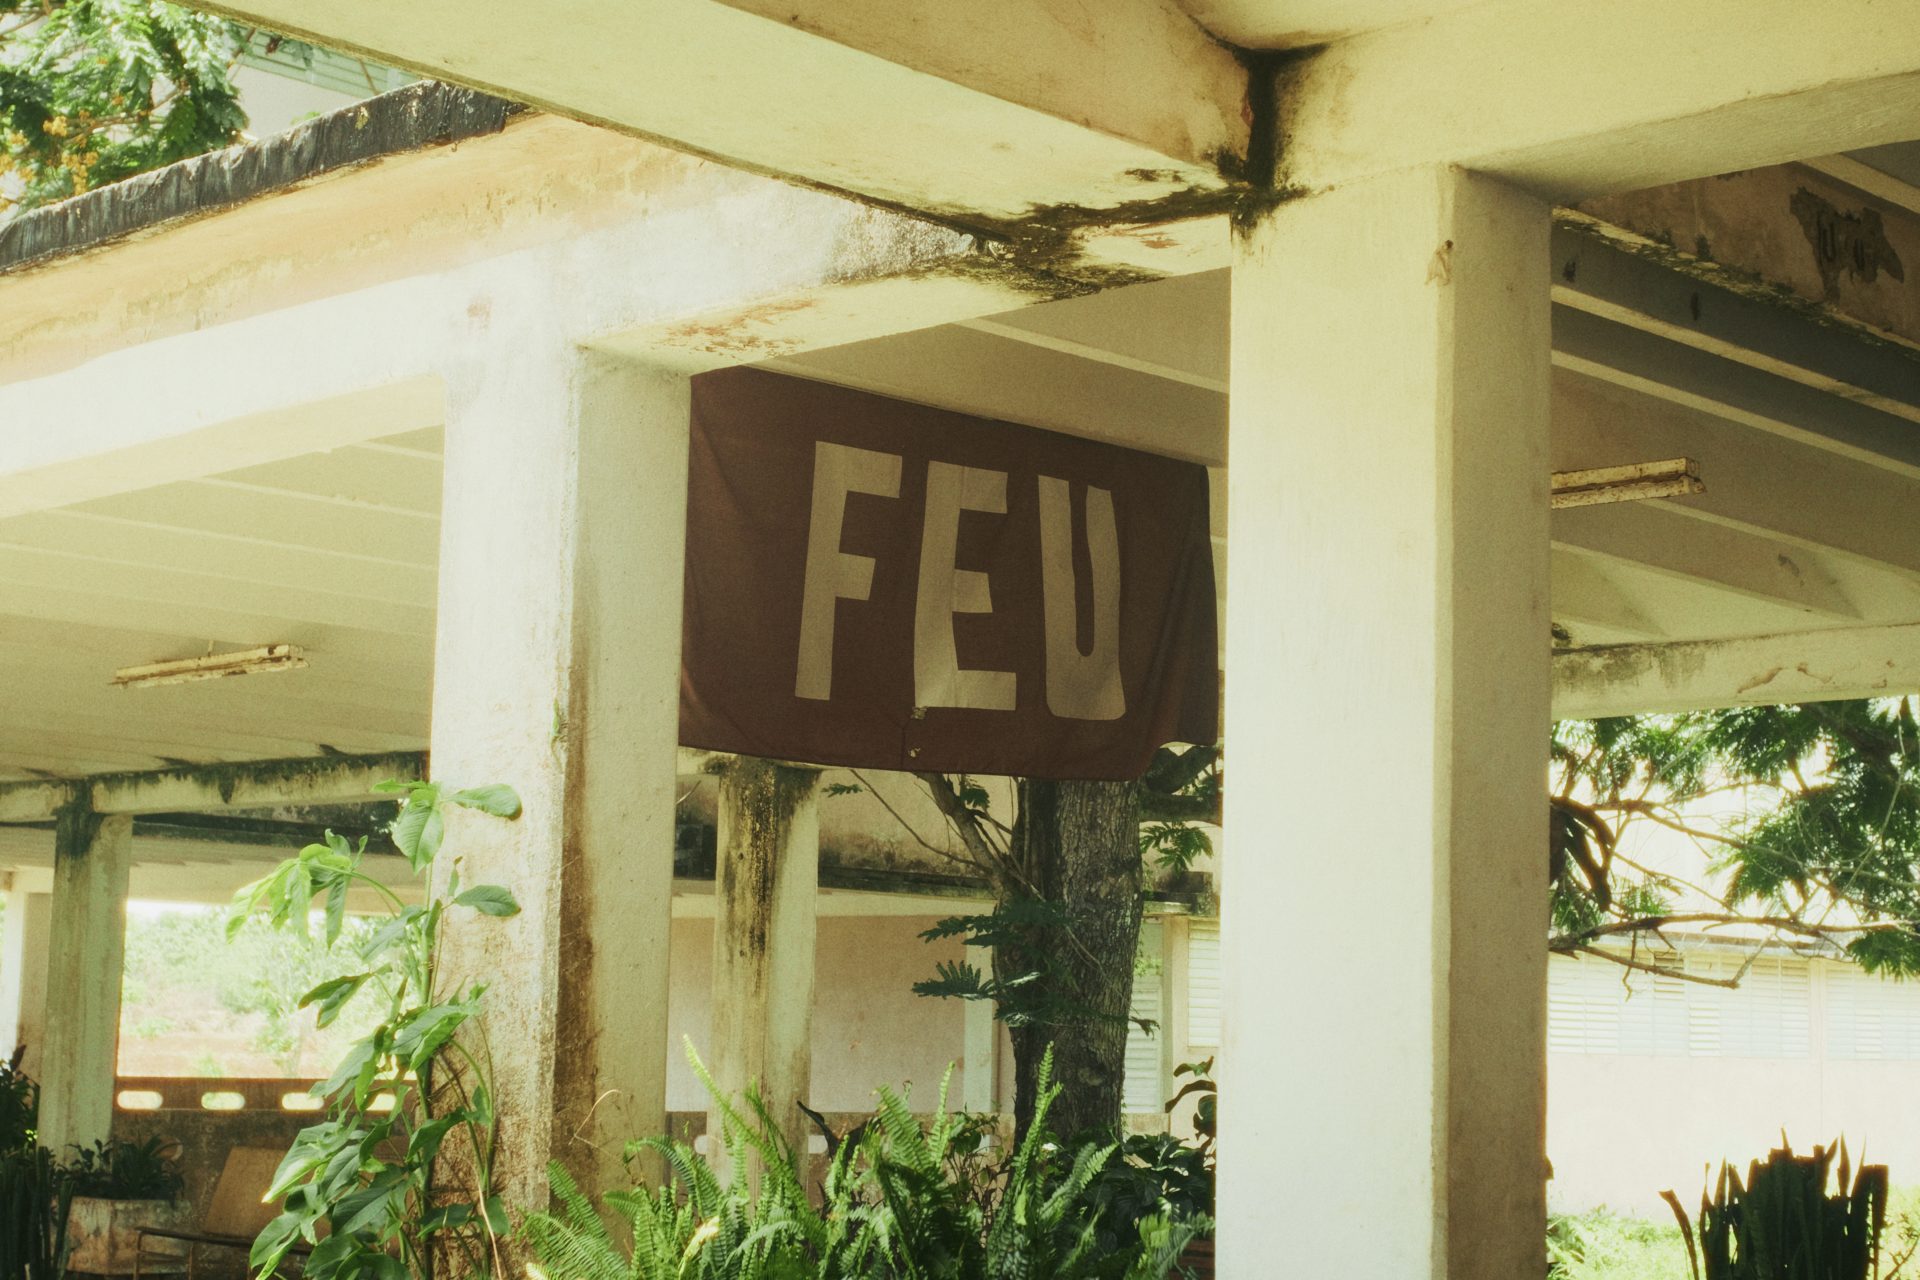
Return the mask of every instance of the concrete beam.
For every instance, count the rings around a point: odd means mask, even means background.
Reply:
[[[1830,0],[1813,19],[1799,0],[1615,0],[1600,10],[1580,0],[1495,0],[1336,42],[1285,64],[1279,76],[1278,185],[1308,192],[1345,186],[1362,177],[1423,163],[1451,164],[1502,176],[1560,202],[1906,139],[1920,115],[1920,7],[1869,0]]]
[[[101,256],[124,269],[102,281],[89,258],[32,271],[7,286],[21,310],[92,318],[81,342],[58,325],[44,342],[31,329],[0,345],[0,422],[26,428],[0,434],[0,518],[284,458],[444,421],[443,383],[476,360],[515,361],[528,317],[542,318],[540,340],[572,343],[687,370],[753,361],[994,313],[1090,288],[1069,261],[1056,272],[1013,261],[977,236],[819,191],[804,190],[551,118],[531,120],[449,154],[398,161],[275,198],[293,230],[279,234],[250,206],[115,247]],[[518,206],[531,172],[562,188],[565,238]],[[214,230],[230,222],[252,253],[213,281],[196,278],[193,265],[224,253]],[[130,312],[163,314],[186,330],[145,342],[100,319]],[[344,200],[358,189],[405,212],[427,230],[391,225],[391,210],[366,230]],[[576,169],[606,166],[607,191],[566,191]],[[471,162],[477,170],[466,187],[448,180],[446,167]],[[471,219],[488,233],[445,242]],[[618,146],[593,145],[578,134],[600,134]]]
[[[318,757],[185,767],[147,772],[97,775],[68,782],[0,783],[0,824],[48,822],[75,797],[83,797],[97,814],[204,813],[288,805],[331,804],[373,799],[375,783],[425,777],[426,757],[420,752],[398,752],[371,756]]]
[[[1778,541],[1687,516],[1681,499],[1669,504],[1640,503],[1574,508],[1553,513],[1553,545],[1797,610],[1812,618],[1858,621],[1862,615],[1817,557]]]
[[[1555,302],[1739,364],[1913,423],[1920,423],[1920,349],[1889,340],[1886,333],[1845,311],[1789,291],[1782,282],[1813,268],[1813,251],[1783,197],[1769,219],[1752,218],[1745,236],[1771,247],[1764,255],[1750,248],[1749,267],[1679,250],[1674,239],[1651,238],[1563,210],[1553,238]],[[1715,255],[1742,247],[1721,234],[1718,249],[1707,243],[1704,219],[1694,225],[1695,245]],[[1904,289],[1882,271],[1875,294],[1910,293],[1920,313],[1920,290]],[[1723,178],[1704,184],[1683,184],[1719,196]],[[1687,234],[1688,227],[1676,226],[1653,233],[1668,237]],[[1919,238],[1908,261],[1920,261]]]
[[[1799,546],[1836,552],[1920,577],[1920,544],[1910,534],[1912,513],[1920,499],[1920,472],[1892,468],[1884,456],[1831,448],[1831,440],[1805,431],[1800,420],[1779,416],[1791,410],[1788,382],[1776,404],[1746,411],[1709,396],[1691,394],[1659,379],[1578,357],[1563,347],[1554,352],[1553,466],[1556,471],[1612,464],[1621,460],[1686,456],[1698,462],[1706,492],[1658,503],[1662,510]]]
[[[1920,212],[1890,200],[1874,197],[1811,166],[1784,164],[1603,197],[1583,204],[1580,211],[1617,229],[1616,236],[1633,238],[1632,248],[1690,276],[1771,301],[1776,311],[1794,306],[1833,325],[1896,341],[1912,366],[1920,357],[1920,280],[1908,274],[1920,261]],[[1901,400],[1914,400],[1911,371]]]
[[[0,438],[0,518],[81,503],[98,497],[213,474],[437,425],[441,419],[439,384],[430,377],[407,377],[380,386],[382,360],[375,347],[346,339],[347,345],[363,349],[327,366],[345,373],[360,355],[368,360],[352,378],[369,384],[335,394],[322,368],[314,379],[288,376],[281,347],[278,361],[251,364],[245,342],[228,348],[229,376],[210,382],[186,382],[162,375],[169,362],[142,348],[106,358],[71,374],[0,388],[0,419],[18,426]],[[200,361],[186,360],[181,367],[203,372]],[[60,397],[81,394],[79,406]],[[263,320],[262,330],[281,327]]]
[[[1895,626],[1840,629],[1730,640],[1608,646],[1561,652],[1554,655],[1554,718],[1581,719],[1644,713],[1701,710],[1740,706],[1898,696],[1920,692],[1920,623]]]
[[[202,7],[586,120],[638,133],[730,164],[975,223],[1023,220],[1049,208],[1104,209],[1150,201],[1189,202],[1223,192],[1246,149],[1245,74],[1234,57],[1169,0],[1104,0],[1096,18],[1078,0],[984,0],[962,7],[935,0],[831,2],[824,0],[655,0],[626,6],[574,0],[543,6],[535,22],[510,3],[339,1],[320,8],[296,0],[213,0]]]

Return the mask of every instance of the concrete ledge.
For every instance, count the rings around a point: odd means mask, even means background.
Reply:
[[[264,139],[185,160],[16,217],[0,227],[0,275],[12,273],[174,223],[214,213],[332,172],[397,154],[446,145],[500,131],[521,106],[484,93],[433,82],[408,86],[336,111]]]

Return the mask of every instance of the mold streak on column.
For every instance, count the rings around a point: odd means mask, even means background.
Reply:
[[[62,811],[56,824],[55,863],[46,973],[44,1047],[41,1059],[40,1144],[64,1158],[70,1146],[85,1146],[109,1137],[115,1088],[125,935],[132,848],[132,816],[98,816],[78,802]]]
[[[511,920],[454,918],[444,962],[450,980],[488,981],[488,1036],[499,1081],[501,1193],[510,1204],[544,1204],[548,1160],[564,1160],[586,1185],[627,1186],[620,1159],[627,1140],[664,1133],[667,1001],[689,400],[686,379],[633,362],[570,349],[544,332],[509,336],[449,387],[431,766],[435,778],[460,787],[501,782],[520,790],[525,811],[516,822],[453,813],[445,847],[464,859],[463,880],[504,883],[518,895],[524,912]]]
[[[811,1089],[811,1018],[814,1000],[819,847],[818,771],[741,757],[725,765],[720,788],[712,1015],[712,1074],[723,1092],[736,1095],[750,1085],[757,1087],[789,1142],[803,1159],[809,1126],[798,1104],[808,1102]],[[718,1116],[709,1116],[710,1158],[723,1165]]]

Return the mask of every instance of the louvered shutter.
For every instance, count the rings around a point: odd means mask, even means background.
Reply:
[[[1149,920],[1141,925],[1138,957],[1136,961],[1131,1011],[1136,1022],[1130,1025],[1127,1039],[1123,1102],[1128,1113],[1161,1113],[1168,1095],[1163,1068],[1164,976],[1161,923]],[[1142,1030],[1137,1020],[1145,1020],[1157,1028],[1151,1035]]]
[[[1196,1048],[1214,1048],[1220,1046],[1222,1017],[1220,936],[1218,921],[1194,918],[1189,923],[1187,998],[1188,1044]]]

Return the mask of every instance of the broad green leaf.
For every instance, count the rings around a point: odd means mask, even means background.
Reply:
[[[406,1189],[404,1168],[390,1166],[380,1170],[363,1190],[342,1198],[335,1208],[334,1217],[343,1221],[335,1230],[349,1234],[367,1232],[382,1236],[403,1208]]]
[[[439,1117],[418,1128],[410,1135],[407,1153],[407,1160],[422,1167],[434,1159],[447,1133],[460,1118],[456,1115]]]
[[[324,1029],[334,1022],[344,1007],[373,975],[368,972],[334,978],[322,983],[305,994],[299,1001],[299,1008],[317,1004],[316,1025]]]
[[[495,816],[510,819],[518,817],[522,810],[521,800],[514,789],[503,784],[493,784],[486,786],[458,791],[448,798],[454,803]]]
[[[444,811],[437,807],[428,810],[420,830],[416,851],[415,871],[421,871],[436,858],[444,842],[445,826]]]
[[[429,818],[435,811],[431,803],[418,797],[410,797],[390,828],[391,837],[400,853],[408,859],[410,865],[415,872],[420,872],[431,859],[431,853],[422,853],[422,840]]]
[[[424,1235],[463,1226],[474,1219],[474,1206],[469,1203],[453,1203],[431,1210],[423,1216],[421,1230]]]
[[[322,1097],[332,1097],[375,1065],[379,1047],[372,1037],[352,1046],[329,1078],[313,1089],[314,1095]]]
[[[397,1028],[394,1038],[394,1053],[412,1070],[418,1071],[427,1060],[458,1031],[459,1027],[478,1011],[477,1005],[464,1002],[453,1002],[434,1006],[414,1012]]]
[[[519,913],[520,907],[513,895],[507,888],[495,885],[483,885],[470,888],[454,899],[454,905],[468,907],[488,916],[499,917],[511,917]]]
[[[335,880],[328,893],[326,905],[326,941],[330,948],[337,944],[344,928],[347,900],[348,881],[343,877]]]
[[[282,1213],[273,1219],[255,1239],[249,1252],[249,1265],[257,1274],[272,1274],[279,1261],[300,1237],[304,1218],[296,1213]]]

